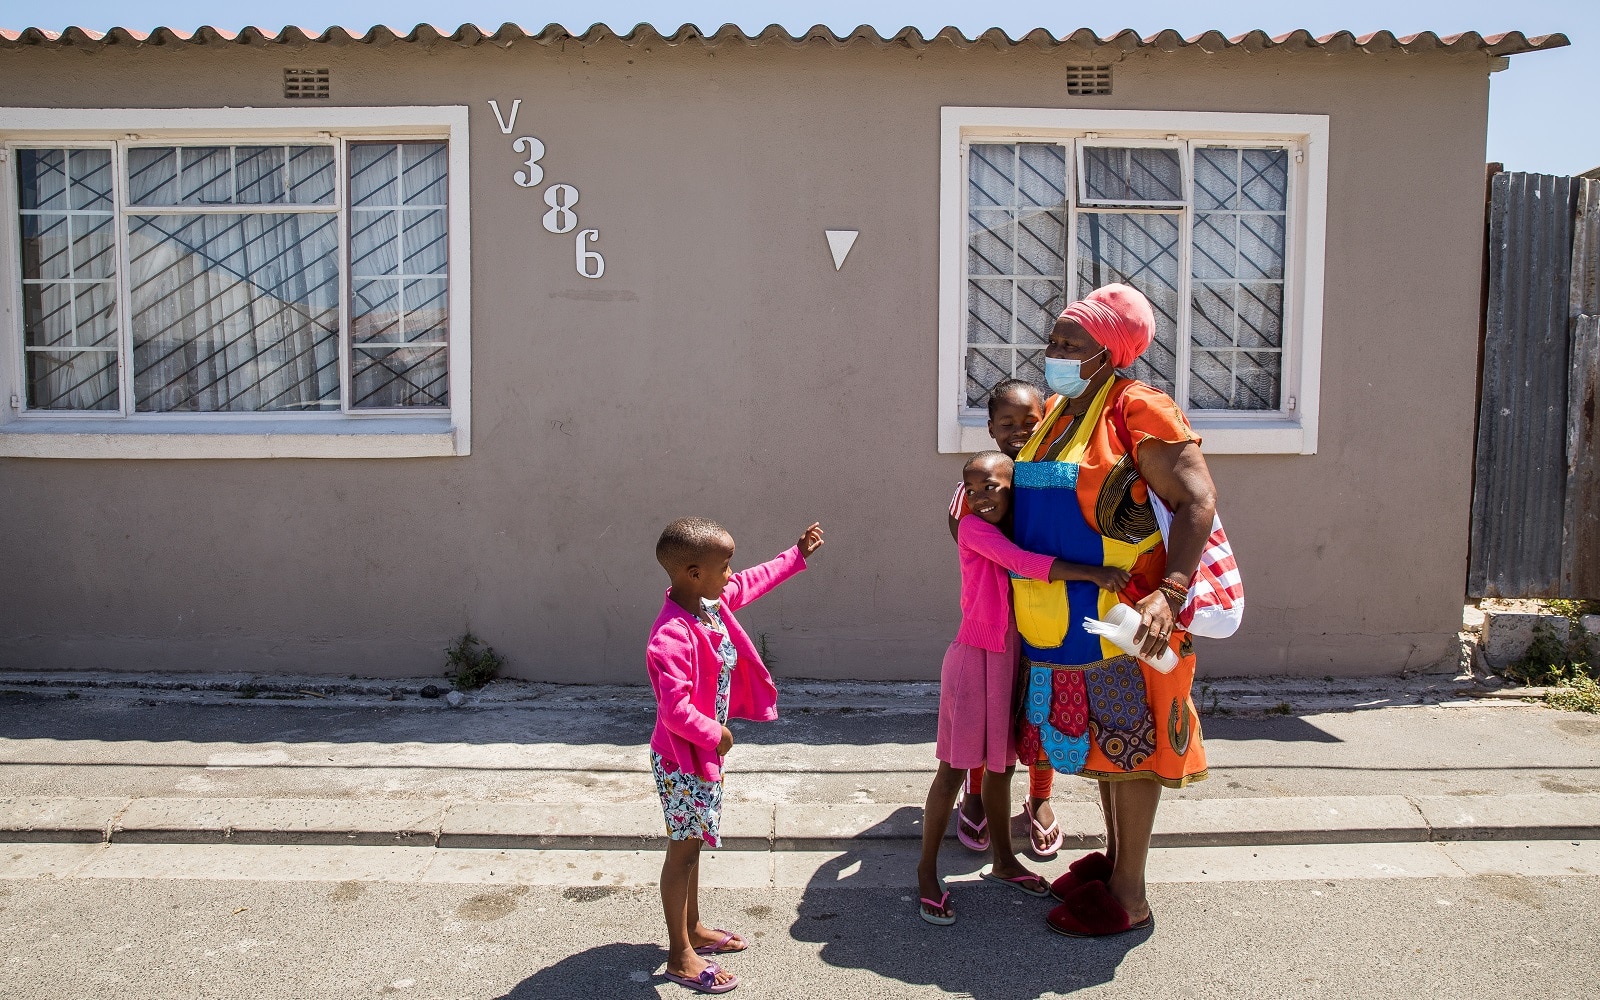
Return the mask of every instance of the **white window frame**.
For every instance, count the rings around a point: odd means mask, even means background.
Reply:
[[[982,416],[965,409],[967,146],[973,142],[1055,142],[1070,140],[1131,145],[1211,144],[1286,145],[1291,149],[1283,353],[1280,410],[1264,412],[1185,410],[1209,454],[1316,454],[1318,438],[1328,167],[1328,117],[1324,115],[1016,108],[943,107],[940,146],[940,207],[938,448],[941,453],[970,453],[994,447]],[[1182,267],[1188,268],[1189,208],[1184,207]],[[1185,320],[1178,331],[1180,339],[1189,336]],[[1189,372],[1180,369],[1176,376],[1185,383]],[[1074,280],[1069,262],[1066,280]]]
[[[469,148],[466,106],[398,107],[103,109],[0,108],[0,216],[0,395],[0,457],[69,458],[385,458],[470,455],[471,400]],[[14,179],[16,147],[126,146],[205,141],[238,144],[259,140],[337,145],[340,192],[347,187],[345,148],[350,142],[440,140],[448,142],[448,408],[407,410],[343,410],[317,413],[112,413],[26,410],[26,374],[23,355],[19,210]],[[344,287],[340,306],[342,399],[348,402],[349,289]],[[341,260],[348,255],[347,206],[342,195],[338,201]],[[124,186],[125,159],[114,156],[115,185]],[[118,295],[119,329],[127,328],[127,297]],[[131,371],[121,371],[125,410]],[[127,281],[125,268],[119,267],[118,282]],[[119,211],[118,230],[127,225]]]

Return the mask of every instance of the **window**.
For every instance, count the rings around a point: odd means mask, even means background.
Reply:
[[[103,138],[5,135],[6,110],[0,110],[14,223],[11,257],[19,300],[9,422],[0,425],[0,453],[117,456],[377,455],[466,453],[465,176],[464,142],[452,136],[453,121],[431,137],[410,127],[408,112],[458,109],[246,109],[276,118],[272,132],[163,136],[157,128]],[[282,136],[283,118],[336,126]],[[116,441],[74,445],[59,438],[111,434]],[[140,440],[154,435],[193,436],[188,446]],[[369,120],[393,113],[402,120],[387,130]],[[162,112],[126,112],[130,118],[160,116]]]
[[[967,451],[990,446],[983,424],[988,393],[997,382],[1015,376],[1043,385],[1042,351],[1055,317],[1067,303],[1106,283],[1124,282],[1142,290],[1152,303],[1158,325],[1152,347],[1127,373],[1172,394],[1204,436],[1209,452],[1314,452],[1320,336],[1322,208],[1325,198],[1326,120],[1313,116],[947,108],[945,112],[941,260],[941,451]]]

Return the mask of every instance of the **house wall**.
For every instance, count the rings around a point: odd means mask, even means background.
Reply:
[[[469,627],[508,656],[513,675],[555,681],[642,681],[641,647],[666,583],[651,550],[664,523],[689,512],[722,519],[738,540],[737,567],[770,557],[815,518],[829,535],[811,570],[741,616],[751,634],[766,633],[778,675],[841,678],[933,678],[957,623],[957,570],[943,515],[962,457],[936,453],[938,127],[943,104],[1324,113],[1332,124],[1320,450],[1315,456],[1213,456],[1222,512],[1245,573],[1250,612],[1233,640],[1200,643],[1203,674],[1366,674],[1421,667],[1454,655],[1467,554],[1487,103],[1487,56],[1303,52],[1133,52],[1117,65],[1114,97],[1067,99],[1062,80],[1070,50],[718,45],[591,46],[234,46],[11,50],[0,56],[0,93],[10,106],[277,106],[285,65],[330,66],[335,104],[467,105],[471,116],[474,427],[470,457],[396,460],[126,461],[0,459],[0,667],[286,671],[398,676],[438,672],[446,642]],[[524,99],[518,129],[545,141],[547,179],[578,184],[583,225],[600,229],[607,276],[591,282],[574,273],[572,240],[542,230],[543,200],[510,181],[518,165],[486,102]],[[849,263],[835,273],[821,230],[860,229]]]

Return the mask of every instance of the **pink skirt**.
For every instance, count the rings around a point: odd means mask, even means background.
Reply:
[[[1013,691],[1020,651],[1018,635],[1014,627],[1008,633],[1005,651],[997,653],[957,641],[950,643],[942,663],[940,702],[936,749],[938,759],[960,770],[982,767],[1001,773],[1016,764]]]

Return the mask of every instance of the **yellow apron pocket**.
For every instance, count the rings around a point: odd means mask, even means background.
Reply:
[[[1067,634],[1069,626],[1068,607],[1065,582],[1040,581],[1022,578],[1012,578],[1015,617],[1020,635],[1030,645],[1038,649],[1049,649],[1061,646]]]

